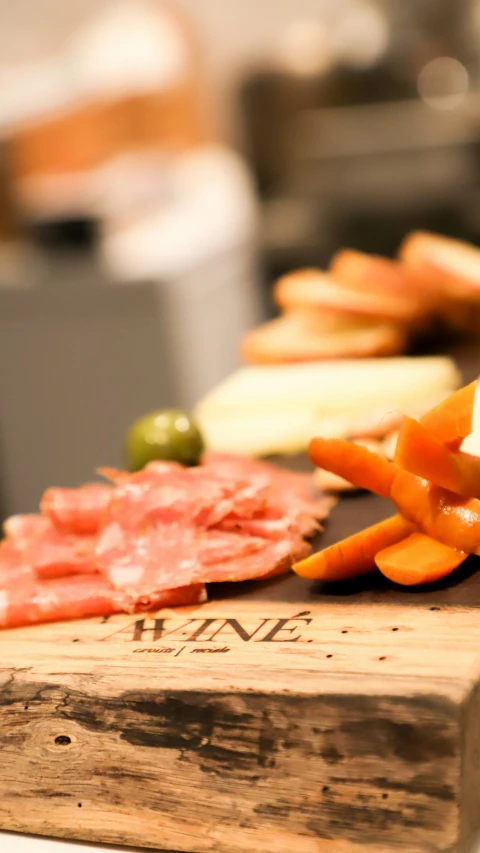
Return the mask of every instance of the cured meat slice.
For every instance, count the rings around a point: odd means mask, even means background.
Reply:
[[[113,523],[102,532],[97,545],[97,564],[104,575],[117,589],[137,594],[150,596],[157,591],[178,585],[246,580],[267,575],[280,567],[287,571],[294,560],[310,553],[310,547],[299,535],[273,540],[214,529],[202,530],[164,525],[150,528],[142,534],[132,531],[127,531],[117,523]]]
[[[336,502],[335,498],[321,493],[315,487],[312,475],[307,473],[288,471],[271,463],[223,453],[206,452],[203,457],[202,462],[205,467],[210,468],[222,476],[263,478],[270,485],[269,507],[271,511],[289,518],[292,530],[294,526],[303,536],[312,536],[319,528],[318,522],[326,518]]]
[[[206,531],[197,534],[196,538],[197,542],[198,560],[205,567],[209,567],[230,559],[239,559],[250,554],[262,551],[265,547],[265,540],[261,537],[240,535],[236,532],[224,531],[217,528]]]
[[[0,592],[0,627],[10,627],[96,615],[108,615],[116,611],[111,585],[100,576],[80,576],[39,581],[34,579],[18,585],[8,584]]]
[[[40,505],[41,512],[50,519],[57,528],[71,533],[84,534],[95,534],[101,525],[103,517],[112,495],[113,490],[111,486],[93,483],[76,488],[50,488],[44,493]]]
[[[311,549],[303,538],[313,532],[332,505],[332,500],[315,493],[311,475],[281,471],[271,464],[228,455],[206,454],[202,465],[190,468],[167,462],[152,463],[133,475],[113,469],[101,469],[114,485],[91,484],[75,489],[48,489],[41,501],[42,513],[11,517],[4,525],[6,538],[0,545],[0,627],[148,609],[205,601],[207,584],[268,578],[288,570],[294,562],[308,555]]]
[[[32,538],[22,551],[24,561],[31,566],[38,578],[51,578],[79,574],[92,574],[98,572],[95,563],[95,549],[96,537],[62,533],[52,526],[49,530]]]
[[[30,541],[32,537],[45,532],[51,528],[51,524],[49,520],[41,515],[37,514],[21,514],[12,516],[4,521],[3,528],[6,538],[14,542],[17,546],[22,547]]]
[[[233,582],[257,579],[265,579],[288,571],[294,562],[307,556],[311,553],[311,546],[300,537],[292,537],[287,539],[277,540],[264,540],[262,549],[239,556],[233,557],[207,565],[202,572],[205,582],[213,583],[218,582]]]
[[[203,578],[208,579],[209,571],[204,567],[233,556],[241,556],[263,548],[265,541],[224,532],[208,531],[199,531],[193,527],[186,528],[169,525],[153,526],[141,534],[136,531],[127,530],[114,521],[104,530],[97,543],[96,558],[98,567],[115,588],[133,593],[150,596],[159,590],[201,582]]]
[[[192,529],[184,529],[174,526],[150,527],[143,533],[126,529],[117,522],[112,522],[102,532],[98,539],[96,549],[96,564],[105,577],[116,589],[125,590],[136,594],[149,596],[158,590],[172,588],[191,583],[196,561],[195,540]]]
[[[292,521],[288,516],[267,510],[266,512],[256,517],[248,519],[242,519],[229,515],[223,519],[217,527],[220,529],[237,533],[242,533],[252,536],[276,540],[284,538],[289,535],[292,529]]]
[[[132,612],[147,605],[152,608],[158,608],[199,603],[206,600],[205,586],[199,585],[163,591],[147,601],[119,593],[101,576],[76,576],[62,579],[40,581],[6,586],[0,590],[0,627],[16,627],[39,623],[113,614],[117,612]]]
[[[12,541],[5,540],[0,543],[0,589],[7,584],[27,582],[31,581],[34,577],[33,569],[24,560],[21,552]]]
[[[126,482],[116,488],[107,511],[107,517],[128,529],[138,529],[150,523],[194,525],[205,528],[215,525],[226,515],[233,514],[242,517],[248,517],[263,509],[268,497],[268,485],[264,480],[255,482],[251,479],[218,476],[206,469],[181,469],[177,471],[169,471],[160,476],[154,475],[151,479],[140,482]]]
[[[310,473],[291,471],[281,468],[273,463],[226,453],[206,452],[202,459],[202,465],[215,471],[220,475],[235,477],[239,478],[243,477],[262,476],[267,478],[269,483],[278,487],[287,489],[303,500],[315,504],[316,499],[323,497],[316,494]],[[323,501],[318,507],[323,507]]]
[[[1,575],[2,553],[11,557],[15,552],[17,565],[24,564],[40,578],[48,578],[79,574],[91,574],[96,572],[94,549],[96,538],[92,536],[63,533],[54,526],[49,518],[39,515],[31,514],[14,516],[4,522],[4,529],[7,538],[0,545],[0,587],[1,585]]]
[[[117,521],[125,527],[138,528],[149,522],[194,524],[200,527],[216,526],[226,517],[246,519],[255,518],[267,511],[270,518],[288,516],[289,522],[283,529],[297,529],[305,536],[312,535],[318,528],[318,521],[326,517],[335,502],[335,498],[323,495],[316,491],[311,474],[285,471],[269,463],[226,454],[206,453],[199,467],[186,468],[170,463],[152,463],[142,471],[135,474],[128,474],[116,471],[113,475],[119,483],[109,508],[109,519]],[[261,530],[260,535],[275,533],[275,525],[267,524],[254,529]]]

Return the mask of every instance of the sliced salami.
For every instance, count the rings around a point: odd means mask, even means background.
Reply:
[[[118,592],[101,576],[79,576],[4,586],[0,591],[0,627],[18,627],[42,622],[61,621],[94,616],[104,616],[119,612],[132,612],[145,607],[159,609],[165,607],[195,604],[206,600],[206,589],[201,585],[164,591],[147,600]]]
[[[50,519],[44,516],[31,514],[13,516],[5,522],[4,529],[7,537],[3,544],[13,546],[17,555],[17,559],[29,566],[38,578],[48,578],[79,574],[91,574],[97,571],[94,560],[95,537],[62,532],[55,527]]]
[[[228,454],[208,452],[203,455],[203,465],[225,476],[263,478],[270,486],[269,506],[280,514],[288,516],[293,524],[297,526],[303,536],[312,536],[319,528],[319,521],[327,518],[336,501],[334,497],[323,494],[315,486],[314,479],[310,473],[288,471],[268,462]]]
[[[234,582],[257,579],[262,579],[287,572],[295,561],[309,555],[311,551],[311,546],[298,536],[287,539],[277,540],[265,540],[262,548],[253,552],[215,562],[205,567],[202,573],[207,583],[226,582]]]
[[[113,491],[112,487],[104,484],[88,484],[81,487],[72,489],[62,488],[50,488],[43,495],[40,506],[41,512],[51,520],[56,527],[69,533],[82,534],[93,534],[97,532],[101,525]]]
[[[62,534],[52,526],[51,529],[33,538],[23,550],[23,558],[33,569],[38,578],[50,578],[61,577],[78,574],[93,574],[98,572],[95,563],[95,550],[96,538],[92,536],[80,536],[73,534]]]
[[[333,503],[314,490],[312,476],[282,471],[270,464],[228,455],[207,454],[199,467],[187,468],[171,462],[152,463],[134,475],[114,469],[100,469],[112,484],[88,484],[75,489],[48,489],[42,498],[40,514],[20,515],[8,519],[4,526],[6,539],[0,544],[0,626],[16,626],[41,622],[198,603],[206,599],[206,584],[270,578],[289,569],[294,561],[306,556],[311,550],[304,538],[313,534]]]
[[[25,582],[30,582],[35,576],[32,567],[24,561],[21,551],[17,548],[13,542],[6,540],[0,542],[0,589],[9,584],[21,584]]]
[[[212,529],[202,531],[192,527],[183,529],[165,525],[153,527],[141,534],[125,530],[120,524],[114,523],[105,529],[97,544],[97,564],[104,575],[116,589],[150,595],[156,590],[167,589],[179,584],[206,583],[246,580],[267,575],[281,565],[287,570],[294,560],[309,553],[311,548],[297,535],[275,540]]]
[[[239,517],[250,517],[263,510],[266,505],[269,487],[265,482],[252,482],[247,479],[216,476],[210,471],[198,469],[181,469],[177,471],[166,472],[161,476],[154,476],[151,480],[125,482],[116,489],[107,510],[108,520],[117,522],[127,529],[138,529],[149,523],[168,524],[179,524],[204,528],[213,526],[229,513]]]
[[[51,524],[49,520],[40,514],[25,514],[21,515],[13,515],[4,522],[3,527],[5,537],[20,547],[28,544],[32,537],[42,533],[51,528]]]

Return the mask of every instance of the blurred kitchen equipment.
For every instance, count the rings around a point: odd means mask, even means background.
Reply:
[[[460,236],[471,230],[463,215],[462,201],[480,181],[480,161],[478,155],[480,136],[480,94],[465,96],[456,108],[438,111],[417,100],[304,113],[292,126],[287,178],[302,196],[316,197],[329,216],[338,246],[350,245],[354,248],[392,253],[405,232],[421,225],[434,229],[439,227],[442,216],[445,224],[450,211],[449,230]]]
[[[332,9],[309,21],[299,21],[289,26],[265,63],[252,71],[241,86],[240,99],[245,122],[247,146],[262,196],[263,259],[270,279],[295,266],[327,264],[333,252],[345,245],[366,251],[393,254],[405,232],[413,228],[428,228],[475,241],[480,237],[478,216],[472,215],[472,202],[480,190],[480,113],[477,95],[480,65],[480,4],[471,0],[436,2],[352,0],[349,14]]]

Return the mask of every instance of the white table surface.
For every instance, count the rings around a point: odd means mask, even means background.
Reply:
[[[14,833],[5,833],[0,831],[0,853],[97,853],[141,853],[145,853],[144,848],[125,848],[91,844],[71,842],[62,840],[23,835]],[[468,853],[480,853],[480,835],[476,842]],[[155,853],[151,849],[148,853]]]
[[[97,850],[100,853],[140,853],[141,848],[125,848],[67,841],[59,839],[55,839],[5,832],[0,832],[0,849],[1,853],[95,853]]]

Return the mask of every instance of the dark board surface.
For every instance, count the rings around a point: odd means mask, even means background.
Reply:
[[[373,603],[411,604],[425,606],[463,606],[480,607],[480,557],[471,557],[452,575],[441,582],[427,587],[405,588],[392,583],[377,572],[353,582],[337,584],[321,584],[308,581],[292,574],[262,584],[250,583],[218,586],[209,593],[211,597],[238,597],[242,599],[301,602]],[[341,498],[325,525],[325,531],[314,540],[314,551],[326,547],[392,514],[394,510],[392,505],[388,500],[369,494],[359,492]],[[451,349],[450,353],[460,368],[465,384],[480,375],[480,341],[476,340]],[[307,458],[289,460],[288,466],[308,470],[310,466]]]

